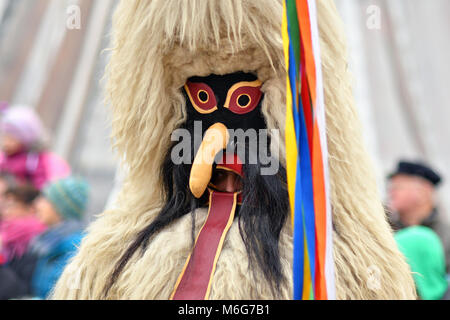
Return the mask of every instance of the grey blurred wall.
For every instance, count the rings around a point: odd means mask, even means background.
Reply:
[[[88,222],[93,219],[95,214],[102,212],[114,183],[114,178],[117,162],[111,150],[109,137],[110,132],[107,114],[108,110],[103,101],[103,85],[101,81],[108,56],[107,51],[112,12],[118,1],[110,0],[0,0],[0,101],[8,101],[12,104],[26,104],[35,108],[41,116],[52,137],[52,149],[69,161],[75,174],[85,176],[91,185],[91,199],[86,220]]]
[[[450,87],[450,0],[335,0],[345,24],[350,50],[350,65],[355,77],[355,95],[359,112],[364,124],[367,146],[372,155],[377,171],[381,193],[385,191],[385,176],[392,170],[399,159],[422,160],[434,166],[444,177],[444,183],[439,191],[440,207],[448,217],[450,213]]]

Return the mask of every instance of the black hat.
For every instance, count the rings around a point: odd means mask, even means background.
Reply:
[[[399,163],[396,171],[388,176],[389,179],[399,174],[418,176],[423,178],[431,182],[434,186],[438,186],[442,180],[440,176],[434,171],[430,168],[422,163],[416,163],[404,161],[399,162]]]

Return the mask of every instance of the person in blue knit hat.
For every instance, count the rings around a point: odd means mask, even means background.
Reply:
[[[86,208],[88,197],[89,187],[86,181],[81,178],[70,177],[68,178],[59,180],[44,188],[43,192],[43,196],[36,201],[37,214],[41,221],[49,225],[55,224],[62,221],[81,221],[83,217]]]
[[[47,231],[33,239],[26,254],[18,261],[13,261],[8,267],[8,278],[8,287],[15,288],[14,295],[0,295],[0,299],[9,299],[25,297],[33,297],[43,299],[47,298],[71,257],[75,254],[83,236],[82,221],[88,202],[89,185],[83,178],[69,177],[52,183],[43,189],[42,194],[35,202],[36,214],[40,221],[49,227]],[[7,287],[0,282],[0,289]],[[23,288],[18,293],[17,288]],[[2,272],[0,272],[0,279],[2,279]]]
[[[36,200],[36,214],[41,221],[49,227],[49,230],[35,239],[30,246],[30,250],[39,257],[34,272],[31,284],[31,290],[33,295],[41,298],[46,298],[61,274],[68,261],[76,252],[77,247],[79,246],[82,238],[82,230],[81,223],[88,201],[89,186],[84,179],[73,177],[69,177],[55,182],[44,188],[42,196]]]

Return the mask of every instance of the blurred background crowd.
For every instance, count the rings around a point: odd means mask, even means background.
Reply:
[[[60,272],[80,241],[82,231],[114,198],[115,189],[120,186],[119,164],[110,147],[108,109],[103,103],[102,76],[108,57],[108,45],[111,17],[118,0],[0,0],[0,102],[1,137],[0,168],[0,299],[27,297],[45,298]],[[349,44],[349,67],[355,76],[354,91],[359,113],[362,121],[367,148],[372,157],[382,198],[386,205],[387,215],[396,233],[396,240],[414,272],[420,299],[442,299],[448,295],[447,275],[450,256],[450,184],[446,180],[450,175],[450,127],[448,123],[450,116],[450,64],[449,60],[450,2],[446,0],[335,0],[344,22]]]

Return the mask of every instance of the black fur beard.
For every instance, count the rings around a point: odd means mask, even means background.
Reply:
[[[240,233],[246,249],[249,261],[249,268],[257,286],[260,279],[256,271],[260,270],[265,279],[270,285],[274,295],[279,295],[281,286],[285,280],[280,259],[279,242],[281,231],[285,224],[289,211],[289,204],[285,169],[281,167],[276,175],[260,175],[261,165],[257,164],[244,164],[243,169],[244,174],[243,181],[243,200],[236,212],[236,219],[238,219]],[[157,217],[139,233],[136,239],[128,248],[118,262],[104,291],[105,298],[130,259],[138,249],[143,255],[151,240],[152,236],[185,215],[191,213],[192,217],[191,241],[193,247],[195,243],[195,209],[205,206],[209,198],[206,192],[201,199],[196,199],[189,190],[189,180],[191,165],[182,164],[177,166],[172,162],[171,157],[172,146],[166,156],[161,173],[164,181],[164,188],[167,199],[166,203]]]

